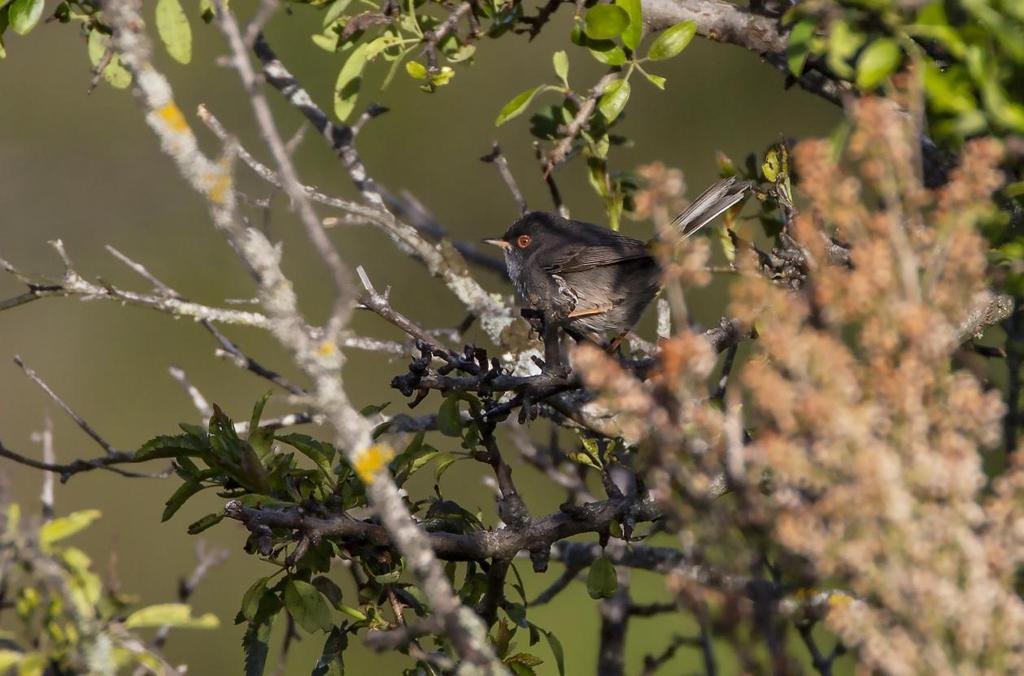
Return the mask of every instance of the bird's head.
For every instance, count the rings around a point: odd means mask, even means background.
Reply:
[[[484,242],[501,248],[507,258],[522,260],[534,252],[539,250],[571,235],[568,222],[558,216],[543,212],[528,212],[510,226],[501,238],[483,239]]]

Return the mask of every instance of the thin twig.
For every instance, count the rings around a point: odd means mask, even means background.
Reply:
[[[206,399],[202,394],[188,379],[183,369],[173,365],[168,368],[169,375],[181,385],[199,414],[201,420],[205,421],[212,417],[214,411]]]
[[[299,180],[292,161],[281,137],[248,55],[249,49],[232,12],[228,10],[222,0],[214,0],[219,27],[226,37],[233,54],[233,62],[246,90],[262,137],[274,158],[285,191],[305,228],[307,236],[330,275],[335,289],[335,298],[331,319],[328,325],[328,337],[333,340],[341,326],[345,324],[354,304],[356,292],[338,252],[326,234]],[[259,40],[259,30],[247,41],[251,44]]]
[[[119,451],[108,442],[86,421],[80,416],[58,395],[50,387],[33,369],[27,366],[20,356],[16,355],[13,360],[24,372],[27,376],[37,384],[77,425],[104,450],[109,457],[116,457],[120,455]]]
[[[56,461],[53,446],[53,424],[50,415],[45,415],[43,430],[32,435],[33,440],[40,444],[44,463],[52,464]],[[54,475],[51,471],[44,474],[40,498],[42,518],[46,522],[54,517]]]
[[[509,190],[519,210],[520,215],[525,214],[528,210],[528,205],[510,169],[507,158],[504,156],[498,143],[494,142],[490,153],[480,158],[482,161],[494,164],[497,168],[502,179]]]

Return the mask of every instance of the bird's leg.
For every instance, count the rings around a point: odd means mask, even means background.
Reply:
[[[543,315],[543,321],[541,337],[544,343],[545,351],[544,357],[547,370],[555,372],[565,372],[569,370],[565,367],[561,346],[561,340],[560,323],[554,313],[546,312]]]
[[[561,347],[561,337],[560,333],[561,323],[554,312],[531,308],[522,308],[520,312],[523,317],[544,343],[544,365],[545,371],[567,375],[569,370],[565,363]]]

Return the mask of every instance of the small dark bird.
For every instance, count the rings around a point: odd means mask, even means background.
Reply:
[[[528,212],[510,226],[502,238],[483,240],[503,249],[508,274],[518,294],[528,306],[549,321],[557,321],[566,333],[578,340],[588,340],[614,348],[625,334],[635,325],[646,307],[661,289],[662,270],[651,249],[652,244],[621,235],[605,227],[544,212]],[[693,201],[673,222],[684,240],[745,198],[752,184],[732,177],[718,181]]]

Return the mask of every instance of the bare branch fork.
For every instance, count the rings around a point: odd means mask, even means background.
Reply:
[[[218,180],[212,185],[209,177],[212,163],[200,152],[190,127],[174,102],[169,83],[151,64],[148,38],[142,33],[143,21],[133,0],[121,0],[109,2],[103,9],[114,29],[114,43],[125,66],[134,75],[137,95],[150,125],[184,176],[207,200],[215,225],[225,233],[259,284],[261,302],[267,313],[268,329],[289,350],[313,382],[312,399],[334,429],[339,447],[344,448],[350,464],[359,467],[364,455],[387,452],[372,444],[370,424],[350,404],[342,385],[341,371],[343,356],[330,338],[342,329],[355,298],[347,282],[347,272],[315,217],[301,205],[309,206],[283,146],[273,157],[309,235],[335,280],[337,297],[327,340],[308,326],[299,314],[293,287],[280,271],[280,252],[260,232],[245,228],[237,209],[237,201],[230,173],[224,168],[213,174]],[[423,534],[413,520],[390,475],[377,470],[364,477],[368,498],[398,550],[405,556],[435,614],[442,619],[445,629],[466,665],[475,665],[482,673],[506,673],[505,667],[496,659],[486,636],[486,628],[475,614],[461,605]],[[218,21],[232,49],[234,63],[247,90],[263,135],[273,144],[280,141],[265,102],[256,88],[255,74],[248,65],[247,50],[233,15],[220,2],[216,2]]]
[[[26,365],[20,356],[15,356],[14,361],[73,421],[88,436],[104,451],[104,456],[93,459],[78,459],[66,464],[57,463],[53,457],[52,434],[49,427],[41,436],[44,456],[43,461],[35,460],[8,448],[0,441],[0,457],[5,457],[19,464],[60,475],[62,483],[70,479],[73,475],[97,469],[103,469],[130,478],[162,478],[170,475],[170,468],[154,473],[141,473],[122,469],[119,465],[135,464],[134,454],[118,450],[96,431],[94,427],[70,407],[33,369]]]
[[[482,288],[469,273],[465,261],[452,244],[443,239],[439,244],[428,243],[414,227],[400,221],[388,210],[382,193],[368,173],[354,145],[355,135],[351,127],[334,124],[314,102],[308,93],[282,64],[263,36],[258,35],[252,48],[262,64],[264,76],[267,82],[282,93],[290,104],[299,110],[339,157],[366,203],[376,210],[366,214],[372,222],[382,228],[402,251],[423,262],[431,274],[441,279],[470,312],[481,319],[481,325],[494,344],[502,344],[506,341],[503,335],[515,319],[510,307],[498,297]]]

